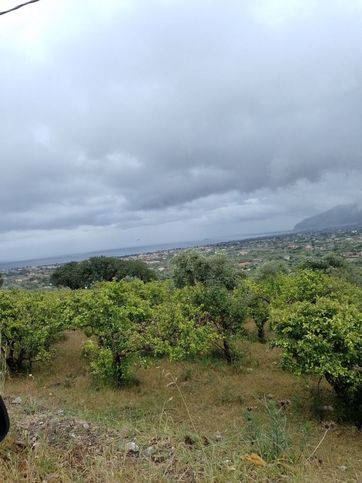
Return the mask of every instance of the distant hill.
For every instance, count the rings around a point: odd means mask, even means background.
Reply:
[[[340,205],[322,213],[305,219],[295,225],[294,230],[316,230],[335,227],[340,227],[354,225],[362,225],[362,209],[356,204],[350,204],[348,205]]]

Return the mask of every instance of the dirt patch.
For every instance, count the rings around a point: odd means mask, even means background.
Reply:
[[[124,449],[125,441],[125,436],[128,430],[123,431],[119,431],[108,429],[82,419],[67,415],[64,411],[60,409],[56,410],[47,408],[37,401],[17,398],[13,398],[9,395],[6,400],[10,416],[13,437],[16,439],[16,445],[18,448],[35,447],[41,442],[55,448],[67,450],[71,448],[77,447],[94,452],[112,444],[120,449]]]

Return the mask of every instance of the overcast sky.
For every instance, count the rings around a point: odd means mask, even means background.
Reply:
[[[340,204],[362,201],[362,0],[100,0],[42,0],[30,6],[0,18],[0,166],[0,261],[173,241],[240,236],[245,234],[290,229],[303,218]],[[0,0],[1,9],[15,5],[16,1]]]

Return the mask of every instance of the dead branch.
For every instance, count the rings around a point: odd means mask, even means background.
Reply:
[[[30,0],[26,2],[18,5],[10,9],[4,11],[0,11],[0,15],[3,15],[19,9],[30,4],[40,1],[38,0]]]

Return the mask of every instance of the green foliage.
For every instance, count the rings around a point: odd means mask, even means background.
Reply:
[[[194,251],[180,253],[173,261],[174,270],[173,275],[174,282],[177,287],[194,287],[192,302],[203,310],[207,318],[213,325],[218,336],[219,347],[228,363],[232,363],[236,356],[233,352],[233,338],[242,332],[242,328],[245,318],[245,311],[240,294],[236,289],[238,282],[242,279],[242,275],[231,261],[224,256],[218,255],[206,257]]]
[[[269,319],[270,301],[270,294],[266,283],[258,282],[254,280],[248,279],[238,288],[244,292],[244,298],[247,309],[247,316],[252,319],[253,319],[256,325],[258,334],[258,338],[260,342],[265,342],[265,325]]]
[[[360,268],[356,264],[350,263],[343,257],[331,253],[322,257],[308,257],[303,260],[302,261],[299,266],[300,269],[307,269],[315,271],[320,271],[327,274],[347,280],[355,285],[362,286],[362,274]]]
[[[269,319],[270,313],[271,302],[280,292],[282,276],[287,272],[284,264],[270,262],[263,265],[258,271],[254,279],[248,278],[244,280],[239,284],[238,289],[240,293],[240,297],[243,297],[246,310],[247,317],[253,319],[256,325],[259,341],[263,343],[266,341],[265,330],[265,326]]]
[[[61,286],[68,287],[72,289],[88,288],[96,282],[103,281],[120,280],[124,278],[138,278],[146,282],[157,278],[156,273],[143,262],[138,260],[126,260],[109,257],[100,256],[91,258],[80,262],[70,262],[60,266],[51,274],[51,283],[55,286]]]
[[[16,291],[0,291],[0,329],[2,345],[1,349],[4,355],[9,369],[16,372],[31,368],[33,361],[45,361],[49,360],[51,345],[58,340],[64,327],[60,320],[60,314],[63,301],[62,294],[58,293],[26,292]]]
[[[244,297],[244,293],[236,288],[230,291],[223,286],[217,285],[204,286],[200,284],[195,286],[192,295],[192,301],[196,306],[201,308],[204,313],[206,318],[213,327],[217,336],[215,343],[222,353],[228,363],[232,363],[237,359],[234,347],[234,340],[239,336],[244,333],[244,324],[246,316],[246,307]]]
[[[146,363],[146,356],[166,356],[173,360],[178,360],[193,354],[206,353],[216,336],[211,325],[200,308],[192,304],[190,289],[176,290],[167,282],[151,282],[146,284],[138,280],[97,284],[92,290],[85,290],[77,292],[64,312],[67,324],[72,320],[74,325],[87,329],[89,335],[97,336],[97,345],[87,344],[86,351],[91,361],[90,368],[95,378],[121,385],[129,380],[132,363]]]
[[[299,269],[303,269],[318,270],[327,273],[336,275],[339,271],[348,269],[348,264],[344,258],[333,254],[329,254],[322,257],[308,257],[301,261]]]
[[[129,365],[129,360],[123,361],[122,368],[122,374],[117,374],[120,366],[114,363],[114,357],[111,349],[103,347],[99,347],[96,343],[91,340],[89,340],[83,344],[83,354],[89,361],[89,369],[94,381],[98,384],[103,383],[108,384],[112,384],[120,379],[125,383],[130,380]]]
[[[138,278],[144,282],[148,282],[157,279],[157,275],[155,271],[148,267],[146,263],[140,260],[129,260],[119,259],[117,265],[117,270],[115,278],[117,280],[121,280],[125,278]]]
[[[215,255],[207,257],[195,251],[186,251],[181,253],[173,259],[173,279],[176,287],[193,286],[191,285],[202,284],[208,286],[218,285],[224,287],[228,290],[232,289],[236,286],[242,275],[237,269],[235,265],[226,257],[222,255]]]
[[[271,281],[276,280],[278,276],[288,273],[287,267],[285,263],[281,261],[270,261],[265,263],[257,270],[256,275],[256,279],[260,281],[264,281],[266,280]]]
[[[273,400],[264,400],[265,416],[265,422],[260,421],[260,417],[251,411],[244,412],[244,420],[246,424],[247,436],[253,450],[264,459],[271,462],[288,453],[290,441],[286,416]]]
[[[325,377],[340,397],[350,401],[351,406],[362,400],[362,331],[361,290],[348,283],[318,272],[304,270],[285,278],[282,293],[274,303],[274,307],[272,311],[272,325],[275,330],[276,336],[274,344],[283,350],[282,365],[296,374],[314,374]]]
[[[0,272],[0,289],[2,286],[4,281],[3,278],[2,274]]]

